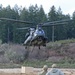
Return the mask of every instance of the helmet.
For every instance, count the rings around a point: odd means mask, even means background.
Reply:
[[[46,66],[45,64],[43,67],[43,70],[47,70],[48,68],[47,64]]]
[[[56,68],[57,66],[58,65],[54,64],[53,63],[52,68]]]

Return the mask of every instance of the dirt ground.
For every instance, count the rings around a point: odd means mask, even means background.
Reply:
[[[19,68],[15,68],[13,69],[0,69],[0,75],[22,75],[21,73],[21,69]],[[75,75],[75,69],[61,69],[64,73],[66,75]],[[42,69],[40,68],[34,68],[33,71],[33,73],[29,74],[23,74],[26,75],[38,75],[40,73]],[[4,73],[5,74],[3,74],[3,73]]]

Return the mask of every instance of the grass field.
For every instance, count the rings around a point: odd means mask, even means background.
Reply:
[[[64,63],[58,62],[60,63],[56,62],[52,62],[40,61],[26,61],[21,65],[27,66],[31,66],[39,68],[42,68],[44,64],[45,65],[48,65],[48,67],[52,67],[50,66],[55,63],[57,64],[59,68],[75,68],[75,63],[71,63],[65,62]]]

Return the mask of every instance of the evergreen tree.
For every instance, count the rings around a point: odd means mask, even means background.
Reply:
[[[55,6],[52,6],[51,9],[48,14],[48,21],[52,22],[50,21],[56,21],[57,19],[57,14]],[[46,35],[49,37],[49,40],[53,41],[55,37],[54,34],[54,30],[55,30],[54,26],[50,26],[49,28],[48,26],[48,30],[47,28],[48,32],[51,32]]]
[[[70,20],[70,16],[68,13],[67,15],[63,14],[63,13],[60,7],[59,7],[57,11],[55,7],[56,6],[52,6],[48,14],[45,14],[44,10],[41,4],[40,8],[39,6],[38,8],[37,3],[35,6],[31,5],[27,10],[24,6],[24,8],[18,7],[18,5],[15,5],[14,8],[12,8],[8,5],[7,7],[2,7],[4,6],[0,5],[0,18],[5,17],[3,18],[8,18],[12,19],[21,20],[27,21],[35,23],[34,26],[38,25],[36,24],[47,22],[58,21],[67,19]],[[3,42],[8,42],[8,40],[11,42],[19,43],[23,43],[25,39],[25,35],[27,31],[28,30],[18,30],[15,28],[24,27],[31,27],[34,25],[30,24],[28,26],[28,24],[17,22],[8,21],[4,20],[5,21],[0,21],[0,40],[1,38]],[[75,38],[75,33],[74,35],[75,29],[75,22],[73,21],[69,21],[67,25],[65,24],[61,25],[61,24],[57,26],[54,26],[54,40],[60,40],[70,38]],[[52,26],[47,26],[49,27],[43,27],[43,29],[45,30],[47,37],[48,35],[49,41],[52,41]],[[75,12],[73,12],[72,19],[73,20],[75,20]]]
[[[40,23],[47,22],[47,17],[42,6],[42,4],[39,9],[39,12],[37,13],[38,17],[37,15],[38,21]]]
[[[14,22],[8,21],[4,20],[6,21],[2,21],[1,24],[3,25],[2,28],[2,37],[1,38],[3,42],[8,42],[8,33],[9,35],[9,41],[11,41],[12,42],[14,37],[13,36],[14,31],[13,30],[13,26],[16,24]],[[1,17],[13,19],[18,19],[19,17],[18,13],[16,13],[13,9],[12,10],[10,6],[5,7],[7,8],[2,8],[1,13]],[[9,34],[8,31],[8,27],[9,29]]]

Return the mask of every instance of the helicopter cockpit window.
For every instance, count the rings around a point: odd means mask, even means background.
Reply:
[[[39,26],[39,31],[41,31],[42,30]]]
[[[43,33],[44,33],[43,29],[40,27],[39,26],[39,31]]]
[[[30,35],[34,35],[33,34],[35,30],[34,28],[30,28]]]

